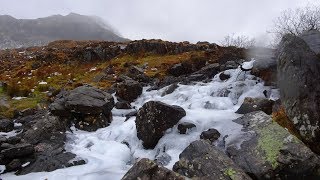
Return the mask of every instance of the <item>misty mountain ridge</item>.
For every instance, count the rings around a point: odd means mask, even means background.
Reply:
[[[128,39],[123,38],[112,26],[105,22],[102,18],[95,16],[87,16],[74,13],[71,13],[65,16],[61,15],[55,15],[43,18],[33,19],[17,19],[11,16],[7,15],[0,15],[0,49],[24,47],[45,45],[52,41],[65,39],[70,40],[100,40],[122,42],[120,41],[125,41]]]

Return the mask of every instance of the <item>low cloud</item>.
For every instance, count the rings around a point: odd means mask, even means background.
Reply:
[[[259,41],[263,42],[270,37],[265,33],[272,25],[272,20],[279,15],[281,11],[290,8],[294,8],[307,5],[308,3],[320,5],[320,2],[316,0],[311,1],[299,0],[266,0],[262,1],[252,0],[240,0],[242,1],[228,0],[221,1],[215,0],[116,0],[54,0],[30,0],[26,1],[16,0],[0,0],[0,14],[6,14],[11,15],[17,18],[35,18],[58,14],[66,15],[71,12],[87,15],[96,15],[101,17],[118,30],[124,37],[132,39],[142,39],[159,38],[172,41],[189,41],[194,42],[201,41],[218,42],[222,40],[224,36],[233,33],[253,37],[257,37]]]

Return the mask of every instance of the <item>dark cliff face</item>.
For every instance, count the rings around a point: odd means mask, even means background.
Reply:
[[[22,47],[44,45],[51,41],[64,39],[77,40],[95,40],[118,41],[127,41],[118,35],[109,25],[105,24],[102,20],[97,17],[85,16],[77,14],[72,13],[65,16],[60,15],[56,15],[44,18],[34,19],[16,19],[10,16],[5,15],[0,17],[0,49]]]

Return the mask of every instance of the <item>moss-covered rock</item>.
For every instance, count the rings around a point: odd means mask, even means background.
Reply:
[[[258,111],[246,114],[242,117],[233,121],[242,125],[245,137],[239,149],[236,144],[229,144],[227,148],[227,152],[232,159],[249,174],[255,179],[271,179],[279,177],[283,179],[288,179],[292,178],[299,179],[320,177],[319,170],[320,161],[319,157],[315,154],[298,139],[272,120],[271,116],[268,115],[261,111]]]

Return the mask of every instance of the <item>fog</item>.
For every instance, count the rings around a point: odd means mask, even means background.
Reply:
[[[0,0],[0,14],[6,14],[18,18],[30,19],[35,18],[44,17],[56,14],[60,14],[65,15],[73,12],[85,15],[93,15],[100,16],[120,32],[121,36],[131,39],[143,39],[158,38],[173,41],[189,41],[194,42],[201,41],[218,42],[222,40],[224,36],[232,33],[256,38],[258,42],[267,42],[269,35],[266,31],[272,28],[272,23],[273,19],[279,16],[280,12],[286,9],[300,7],[309,4],[320,4],[319,0],[258,0],[176,0],[30,0],[26,1],[22,0]]]

